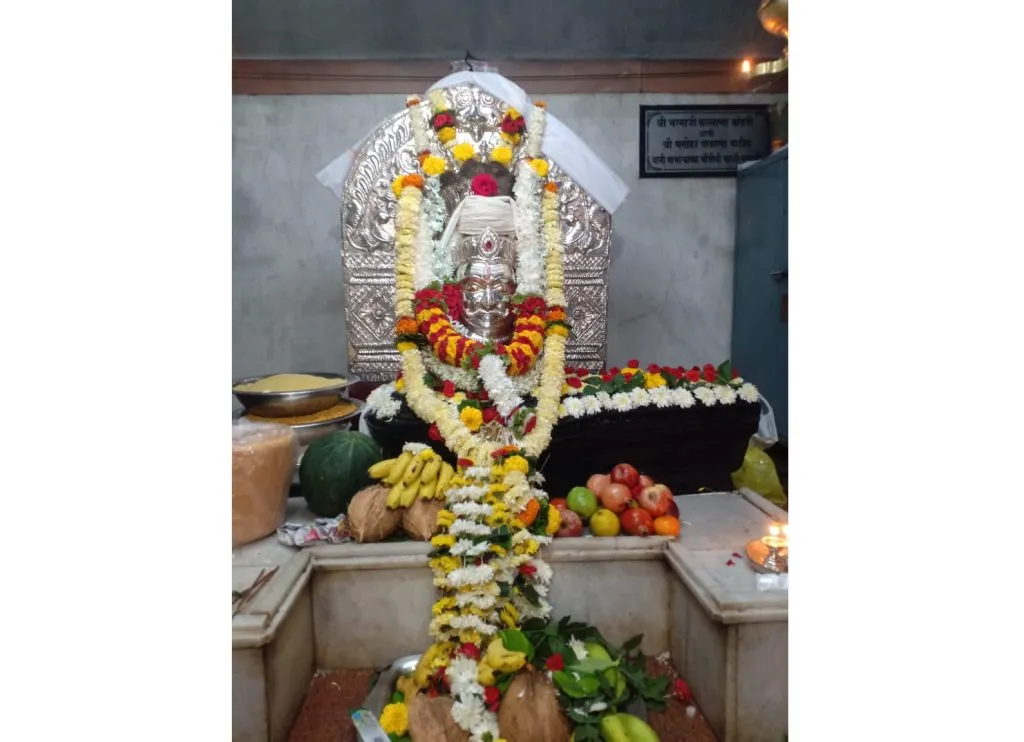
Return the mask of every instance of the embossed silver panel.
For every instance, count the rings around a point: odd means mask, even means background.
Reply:
[[[391,182],[400,174],[418,171],[407,109],[388,119],[368,138],[356,156],[346,180],[341,210],[342,246],[350,372],[367,381],[388,381],[395,377],[401,364],[393,344],[395,279],[394,222],[396,202],[390,190]],[[566,365],[596,369],[605,363],[608,295],[607,280],[611,234],[611,215],[555,165],[548,175],[559,184],[560,210],[566,246],[565,290],[573,331],[567,347]],[[448,97],[458,117],[460,134],[468,132],[480,152],[488,152],[498,144],[503,105],[498,99],[469,84],[448,88]],[[442,189],[449,213],[464,195],[454,187]]]

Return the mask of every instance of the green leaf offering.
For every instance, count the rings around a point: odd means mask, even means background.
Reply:
[[[584,698],[597,692],[600,688],[600,684],[596,677],[592,675],[581,675],[578,679],[568,672],[562,671],[555,671],[552,676],[554,681],[563,692],[574,698]]]
[[[598,673],[613,667],[618,666],[619,662],[608,660],[589,657],[568,667],[567,670],[571,672],[586,673]]]

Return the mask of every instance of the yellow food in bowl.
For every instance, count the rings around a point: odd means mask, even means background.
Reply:
[[[269,422],[286,425],[298,425],[329,421],[349,414],[357,408],[357,404],[347,401],[342,401],[338,404],[323,411],[308,415],[282,418],[270,418],[249,414],[245,416],[249,420],[257,422]]]
[[[306,374],[276,374],[252,382],[241,384],[234,387],[234,391],[245,392],[283,392],[306,391],[337,386],[344,383],[344,379],[332,379]]]

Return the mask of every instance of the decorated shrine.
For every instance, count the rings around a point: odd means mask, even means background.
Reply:
[[[316,670],[376,671],[346,720],[362,740],[509,742],[678,739],[654,715],[675,707],[679,718],[725,740],[767,739],[784,731],[785,689],[747,686],[738,673],[784,650],[789,535],[785,512],[739,480],[765,416],[758,386],[723,357],[683,366],[666,345],[657,357],[609,363],[607,343],[609,254],[616,211],[628,195],[625,183],[546,106],[494,71],[458,70],[417,95],[317,176],[339,196],[348,373],[269,374],[236,382],[234,533],[235,553],[261,567],[253,582],[236,590],[236,683],[263,694],[263,727],[269,739],[282,739],[305,694],[281,678]],[[245,712],[238,712],[235,739],[260,738]],[[768,645],[742,644],[753,625],[772,633]]]

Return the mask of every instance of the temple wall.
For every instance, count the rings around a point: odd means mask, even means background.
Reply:
[[[357,96],[235,96],[233,106],[233,377],[279,371],[346,371],[343,288],[341,271],[339,206],[334,195],[314,178],[322,167],[403,106],[404,95],[365,95]],[[613,218],[614,235],[611,254],[608,347],[609,364],[623,364],[628,358],[689,365],[723,361],[730,354],[735,206],[735,178],[638,179],[639,104],[774,103],[784,96],[734,95],[580,94],[544,96],[552,113],[573,129],[630,187],[629,197]]]

